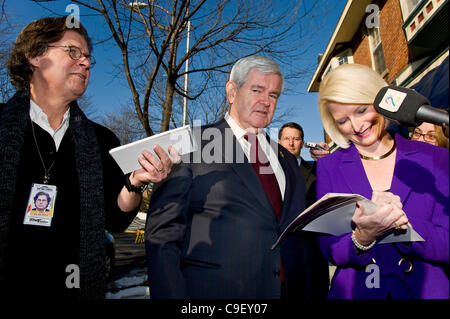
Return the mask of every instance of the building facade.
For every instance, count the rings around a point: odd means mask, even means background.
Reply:
[[[389,84],[407,87],[414,85],[429,71],[439,65],[449,55],[449,33],[448,0],[380,0],[376,1],[364,0],[348,0],[324,53],[319,55],[318,65],[308,87],[308,92],[317,92],[320,82],[329,71],[343,63],[356,63],[370,66],[380,74]]]

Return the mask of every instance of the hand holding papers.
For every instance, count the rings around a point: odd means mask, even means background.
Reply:
[[[138,157],[141,155],[143,150],[146,150],[156,155],[153,151],[153,145],[158,144],[168,153],[168,149],[169,145],[173,145],[177,150],[180,156],[195,151],[197,146],[193,138],[191,129],[189,125],[187,125],[182,127],[145,138],[141,140],[111,149],[109,152],[125,174],[141,168],[141,166],[138,161]]]
[[[357,202],[364,206],[364,210],[365,214],[372,214],[377,210],[377,205],[369,199],[357,194],[328,193],[301,213],[291,222],[272,247],[274,249],[289,235],[298,230],[317,232],[338,236],[352,231],[352,217],[355,211],[355,206]],[[409,241],[424,241],[422,237],[409,226],[406,231],[391,233],[378,241],[378,243],[402,242]]]

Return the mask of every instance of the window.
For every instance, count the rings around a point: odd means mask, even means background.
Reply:
[[[408,17],[410,14],[421,0],[401,0],[401,6],[402,8],[404,21],[406,21]]]
[[[324,76],[322,77],[324,77],[330,72],[331,72],[332,69],[332,65],[330,65],[327,70],[324,74]]]
[[[343,55],[344,56],[340,56],[338,59],[338,61],[339,65],[346,64],[348,64],[348,57],[347,55]]]
[[[379,74],[383,74],[383,73],[386,69],[381,39],[379,31],[379,28],[368,28],[369,32],[370,46],[372,51],[373,61],[373,65],[375,69]]]

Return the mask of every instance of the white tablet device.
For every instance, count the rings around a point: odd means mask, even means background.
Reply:
[[[180,156],[194,151],[198,148],[193,137],[192,131],[189,125],[187,125],[182,127],[178,128],[145,138],[110,150],[109,152],[125,174],[141,168],[138,159],[144,149],[147,150],[153,154],[158,158],[158,157],[153,150],[153,145],[158,144],[168,153],[168,149],[169,145],[173,145],[177,150],[179,152]]]

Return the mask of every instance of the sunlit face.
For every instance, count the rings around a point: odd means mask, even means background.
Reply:
[[[91,64],[87,58],[83,56],[76,61],[69,56],[67,48],[55,47],[48,47],[44,55],[33,58],[29,58],[29,62],[35,67],[31,79],[31,85],[59,95],[64,99],[73,100],[77,99],[83,94],[87,87],[90,73],[90,68]],[[79,47],[83,54],[89,54],[88,46],[84,38],[76,32],[72,31],[66,31],[63,36],[59,41],[49,44],[52,46],[69,45]]]
[[[242,129],[255,128],[264,128],[270,124],[272,120],[278,99],[281,93],[281,77],[275,73],[264,74],[253,69],[248,75],[247,80],[242,87],[237,88],[234,82],[229,81],[226,86],[228,100],[231,106],[230,115]]]
[[[45,195],[39,195],[35,202],[36,209],[41,211],[45,210],[48,204],[47,196]]]
[[[282,130],[281,137],[278,142],[297,158],[301,155],[300,154],[303,144],[303,139],[301,131],[297,129],[289,127],[286,127]]]
[[[350,141],[357,146],[370,146],[379,141],[380,133],[383,128],[380,127],[379,115],[375,110],[374,105],[346,104],[337,103],[333,102],[328,102],[328,109],[334,120],[340,132]]]
[[[416,140],[428,143],[434,145],[438,146],[438,142],[436,137],[436,133],[434,125],[430,123],[423,122],[420,126],[416,127],[411,138],[412,140]]]

